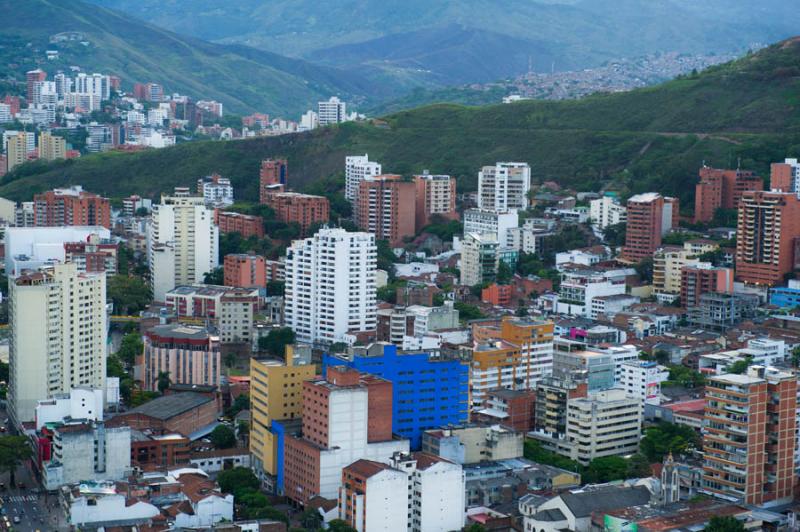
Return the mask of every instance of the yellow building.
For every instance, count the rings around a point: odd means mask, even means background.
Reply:
[[[7,143],[7,171],[11,171],[15,167],[24,163],[27,161],[27,136],[25,132],[21,132],[9,137]]]
[[[42,132],[39,138],[39,158],[44,160],[51,161],[58,159],[66,159],[66,142],[63,137],[51,135],[50,133]]]
[[[720,247],[714,241],[701,240],[692,240],[684,243],[683,247],[671,246],[666,246],[655,252],[653,259],[653,288],[659,301],[663,303],[669,303],[680,296],[682,269],[687,266],[695,266],[701,262],[699,258],[702,254],[714,251]]]
[[[314,377],[316,373],[316,366],[310,363],[311,357],[310,346],[288,345],[283,360],[273,358],[251,359],[250,371],[251,383],[250,394],[251,400],[250,449],[257,469],[270,476],[276,476],[279,467],[277,437],[272,430],[272,421],[299,419],[302,413],[302,383]]]

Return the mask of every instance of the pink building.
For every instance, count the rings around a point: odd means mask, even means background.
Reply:
[[[267,272],[266,261],[264,257],[259,255],[239,254],[230,254],[225,256],[223,265],[224,269],[224,285],[234,287],[265,287],[267,280]]]
[[[163,372],[168,373],[170,382],[174,384],[206,385],[220,386],[221,363],[218,337],[210,335],[206,328],[173,323],[154,327],[144,333],[144,351],[137,363],[141,377],[143,390],[154,391],[158,389],[158,375]]]

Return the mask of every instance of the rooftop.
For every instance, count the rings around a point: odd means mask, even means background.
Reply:
[[[207,403],[213,401],[213,399],[205,395],[193,392],[184,392],[175,394],[165,395],[157,398],[127,412],[132,413],[140,414],[162,420],[167,420],[188,411]]]
[[[203,327],[185,325],[178,323],[162,325],[155,326],[147,330],[147,333],[163,337],[178,339],[187,339],[204,340],[209,338],[209,333],[207,329]]]

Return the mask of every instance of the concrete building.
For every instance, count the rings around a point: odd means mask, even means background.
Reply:
[[[553,322],[506,317],[499,323],[488,326],[474,325],[473,332],[472,364],[470,366],[470,394],[473,408],[481,406],[490,390],[498,388],[517,390],[532,390],[540,380],[552,374],[553,369],[553,338],[554,326]]]
[[[407,500],[410,504],[408,508],[408,530],[412,532],[435,532],[443,530],[460,530],[464,525],[466,503],[465,498],[465,481],[463,469],[460,465],[427,453],[397,453],[392,457],[391,465],[407,475]]]
[[[214,215],[214,220],[218,227],[221,234],[237,232],[242,235],[242,238],[247,239],[253,237],[260,238],[264,238],[264,222],[262,216],[248,215],[235,212],[221,211],[215,208]]]
[[[144,209],[149,213],[152,208],[152,200],[136,195],[132,195],[122,199],[123,205],[122,212],[125,217],[132,217],[137,215],[137,211]]]
[[[218,424],[217,420],[222,411],[215,395],[215,387],[197,385],[188,387],[173,385],[169,392],[128,411],[118,414],[106,421],[106,427],[127,427],[140,431],[148,431],[152,434],[162,435],[179,434],[194,440],[207,434]],[[196,391],[177,391],[186,388]]]
[[[494,166],[484,166],[478,175],[478,208],[497,211],[524,210],[529,206],[528,193],[530,189],[531,177],[531,169],[527,163],[505,162],[499,162]]]
[[[797,398],[797,378],[792,374],[761,366],[751,366],[745,375],[725,374],[707,380],[703,447],[704,459],[703,492],[717,496],[739,500],[747,504],[759,505],[771,502],[791,501],[794,495],[795,473],[794,459]]]
[[[395,438],[392,434],[392,386],[390,382],[343,367],[328,367],[326,379],[307,380],[303,384],[302,430],[284,437],[284,492],[291,500],[305,505],[314,495],[332,499],[337,496],[343,468],[359,459],[364,459],[388,463],[395,452],[401,451],[408,452],[409,440]]]
[[[469,368],[467,363],[456,357],[446,357],[438,353],[399,352],[396,346],[377,342],[366,347],[354,347],[348,355],[323,355],[323,375],[332,366],[345,366],[386,379],[393,383],[392,390],[393,395],[392,432],[410,440],[410,449],[419,450],[423,431],[435,427],[465,423],[469,417]]]
[[[555,350],[553,354],[553,376],[560,379],[587,384],[587,392],[594,392],[613,388],[615,383],[615,364],[612,355],[594,351],[567,351]]]
[[[342,469],[341,485],[338,490],[339,518],[346,522],[358,532],[384,531],[389,532],[408,529],[409,510],[408,475],[403,471],[394,468],[387,464],[370,460],[360,459]]]
[[[65,485],[94,480],[121,480],[131,472],[130,455],[131,435],[129,427],[108,428],[101,421],[90,422],[83,420],[65,420],[50,429],[45,429],[45,437],[39,439],[40,456],[46,448],[45,456],[50,459],[43,462],[42,467],[44,489],[55,490]],[[49,435],[52,439],[52,444],[48,440]]]
[[[601,231],[612,225],[623,223],[627,221],[627,210],[625,206],[620,204],[618,200],[611,196],[605,196],[590,201],[590,221]]]
[[[221,344],[241,343],[250,344],[252,340],[252,331],[255,315],[259,307],[260,298],[252,289],[236,289],[226,292],[220,299],[221,304],[218,322],[217,320]]]
[[[273,421],[300,419],[303,403],[302,383],[315,377],[317,367],[311,363],[311,353],[309,347],[289,345],[282,359],[264,358],[252,358],[250,362],[251,387],[250,392],[251,409],[250,432],[250,451],[254,460],[253,468],[260,477],[269,479],[274,491],[279,492],[283,489],[284,468],[283,457],[284,453],[283,432],[278,426],[273,427]]]
[[[623,362],[621,377],[618,384],[629,396],[640,398],[644,404],[656,405],[660,405],[661,399],[661,383],[668,379],[669,373],[667,368],[651,361],[637,361]]]
[[[356,200],[361,182],[370,177],[375,177],[382,174],[382,168],[380,163],[369,161],[368,153],[362,156],[347,156],[345,162],[345,197],[353,204]]]
[[[681,305],[687,308],[698,306],[702,295],[714,292],[731,294],[734,290],[734,271],[730,268],[714,267],[706,263],[700,263],[693,266],[686,266],[681,269]]]
[[[53,161],[59,159],[66,159],[66,140],[62,137],[53,135],[47,132],[42,132],[39,136],[38,154],[40,159],[48,161]]]
[[[425,172],[421,175],[415,175],[414,180],[416,188],[416,218],[415,222],[416,232],[420,232],[425,227],[431,223],[432,217],[442,218],[446,220],[458,220],[456,209],[456,179],[448,175],[433,175]]]
[[[491,233],[466,233],[462,245],[460,269],[460,284],[471,286],[494,280],[497,272],[499,257],[499,244],[495,235]]]
[[[103,411],[105,400],[105,390],[86,388],[73,388],[69,392],[55,395],[49,399],[39,401],[35,410],[35,430],[39,431],[47,424],[57,424],[68,418],[80,420],[95,421],[103,421]]]
[[[224,272],[224,283],[226,286],[239,287],[266,287],[266,261],[264,257],[259,255],[237,254],[230,254],[225,256],[223,264]]]
[[[791,193],[751,191],[743,194],[739,205],[736,247],[736,279],[748,283],[771,286],[782,283],[785,275],[797,269],[800,258],[795,250],[800,233],[800,200],[796,194]]]
[[[695,196],[695,202],[694,223],[704,223],[711,222],[718,209],[736,209],[744,191],[763,191],[763,180],[752,172],[738,169],[734,170],[723,170],[703,166],[699,172],[700,182],[696,185]]]
[[[588,385],[586,382],[578,382],[567,379],[563,379],[548,375],[536,384],[535,419],[535,432],[554,439],[562,439],[566,437],[567,419],[568,402],[576,399],[586,397]]]
[[[364,231],[373,233],[376,239],[388,240],[391,246],[400,246],[404,238],[414,236],[415,232],[416,208],[416,187],[414,182],[404,180],[402,176],[394,174],[384,174],[373,177],[366,177],[360,184],[354,206],[354,215],[357,226]]]
[[[144,351],[137,363],[142,384],[142,389],[150,391],[158,390],[159,373],[168,373],[171,383],[184,384],[220,386],[221,366],[218,336],[211,335],[205,328],[174,323],[150,328],[144,334]]]
[[[373,233],[349,232],[339,228],[323,228],[313,237],[296,241],[287,249],[285,273],[285,324],[294,330],[299,342],[328,344],[344,340],[348,331],[370,331],[376,329],[376,291],[375,278],[377,250]]]
[[[527,219],[522,227],[513,227],[509,228],[507,234],[508,244],[511,248],[528,254],[541,253],[547,238],[555,234],[555,224],[552,220],[544,219]],[[541,221],[545,223],[538,223]]]
[[[679,211],[677,199],[664,197],[656,192],[633,195],[627,202],[627,220],[626,241],[623,250],[623,259],[632,262],[638,262],[651,256],[660,247],[663,235],[667,233],[672,227],[677,227]]]
[[[58,189],[34,195],[34,214],[36,226],[58,227],[63,226],[102,226],[111,229],[110,203],[108,199],[85,191],[79,185],[68,188]]]
[[[473,409],[473,418],[478,422],[509,427],[513,430],[524,434],[535,429],[535,414],[536,390],[510,390],[502,388],[497,388],[486,392],[482,409]]]
[[[28,161],[28,155],[32,150],[28,150],[28,134],[24,132],[16,132],[12,135],[4,136],[4,140],[6,156],[6,171],[10,172],[16,167]]]
[[[653,255],[653,286],[656,298],[661,302],[667,304],[671,303],[680,296],[682,277],[682,268],[689,266],[694,266],[702,263],[698,256],[717,250],[719,246],[713,241],[697,241],[697,243],[686,242],[682,247],[666,246],[659,248]]]
[[[229,178],[224,178],[215,172],[212,175],[198,179],[197,184],[197,191],[198,195],[202,196],[206,204],[213,207],[223,208],[234,204],[234,191]]]
[[[299,225],[301,230],[301,236],[307,236],[312,226],[328,223],[330,216],[330,203],[326,197],[292,192],[268,192],[265,196],[264,203],[273,209],[277,220],[287,223],[295,223]]]
[[[518,227],[519,220],[518,215],[516,210],[502,212],[493,210],[475,209],[467,209],[463,215],[463,234],[476,233],[480,234],[489,233],[496,235],[497,241],[501,247],[513,247],[513,237],[509,234],[510,230]]]
[[[207,208],[202,197],[189,195],[188,189],[176,189],[173,196],[162,195],[161,204],[154,206],[151,223],[148,227],[148,256],[154,301],[164,301],[167,292],[177,286],[201,283],[205,274],[218,267],[219,231],[214,221],[213,210]]]
[[[276,187],[284,189],[288,183],[288,164],[286,159],[266,159],[261,162],[259,177],[259,199],[261,204],[264,204],[266,200],[266,194]]]
[[[796,158],[786,158],[783,163],[772,163],[771,167],[770,184],[770,190],[796,194],[800,196],[800,164]],[[762,190],[761,188],[756,190]]]
[[[83,242],[88,243],[97,239],[101,244],[110,241],[110,231],[103,226],[66,226],[64,227],[6,227],[5,232],[5,270],[7,275],[13,278],[20,275],[26,270],[34,271],[43,267],[66,262],[68,257],[73,251],[72,244]],[[77,271],[81,271],[80,264]]]
[[[319,101],[318,104],[318,112],[317,110],[319,125],[322,127],[336,124],[347,121],[346,103],[342,101],[337,97],[333,96],[326,101]]]
[[[624,456],[638,452],[643,416],[643,400],[638,397],[629,397],[624,390],[610,389],[582,398],[578,398],[568,402],[566,434],[570,452],[569,457],[585,465],[597,458],[609,456]]]
[[[709,292],[700,295],[697,305],[688,309],[688,320],[690,324],[714,330],[725,330],[736,325],[745,319],[755,317],[759,306],[759,298],[757,294],[737,293],[725,293]]]
[[[80,274],[75,264],[61,264],[45,270],[19,277],[9,283],[9,310],[10,334],[8,408],[11,419],[18,426],[25,422],[33,421],[38,401],[45,400],[79,387],[106,390],[106,346],[107,342],[106,277],[101,274]]]
[[[475,464],[482,462],[503,460],[519,458],[523,455],[523,448],[524,434],[509,429],[498,425],[489,426],[472,424],[466,424],[459,426],[451,426],[425,431],[422,436],[422,451],[462,465]]]
[[[605,271],[585,269],[566,269],[562,272],[557,307],[557,312],[563,314],[582,316],[596,319],[597,315],[593,304],[595,299],[605,296],[625,295],[626,289],[624,270]]]

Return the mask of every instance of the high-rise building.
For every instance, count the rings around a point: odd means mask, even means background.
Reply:
[[[421,175],[413,176],[416,187],[416,231],[418,232],[431,222],[432,217],[438,217],[447,220],[458,220],[455,203],[456,195],[456,180],[448,175],[433,175],[426,172]]]
[[[700,182],[696,185],[694,223],[708,222],[712,220],[717,209],[736,209],[743,193],[747,191],[758,191],[763,190],[763,179],[750,171],[717,169],[704,166],[699,171]]]
[[[106,309],[106,276],[102,274],[79,273],[75,264],[65,263],[47,269],[21,276],[9,283],[10,354],[9,359],[10,380],[8,393],[9,413],[17,425],[33,420],[37,402],[69,391],[77,386],[105,389],[106,381],[107,318]]]
[[[363,180],[369,177],[374,177],[382,174],[382,168],[380,163],[369,161],[368,153],[362,156],[347,156],[345,162],[345,176],[346,180],[345,189],[345,198],[354,203],[357,197],[360,184]]]
[[[266,203],[266,195],[269,191],[271,187],[281,185],[285,188],[288,180],[288,164],[286,159],[266,159],[261,162],[259,177],[259,199],[261,204]]]
[[[531,184],[531,169],[527,163],[511,162],[499,162],[494,166],[484,166],[478,176],[478,208],[491,210],[506,211],[511,209],[524,210],[529,206],[528,194]]]
[[[6,170],[10,172],[12,170],[16,167],[24,163],[28,160],[29,147],[28,140],[28,134],[24,132],[19,132],[10,136],[6,137]]]
[[[41,227],[79,226],[95,225],[111,228],[110,199],[83,190],[79,185],[68,188],[58,189],[34,195],[34,213],[36,226]]]
[[[499,258],[499,244],[496,235],[491,233],[468,233],[463,236],[460,270],[460,284],[471,286],[494,280],[497,273]]]
[[[355,204],[355,221],[360,229],[375,234],[376,239],[388,240],[391,246],[398,246],[402,244],[404,237],[415,235],[416,203],[415,194],[416,190],[415,185],[412,181],[405,181],[400,175],[392,174],[386,174],[378,176],[365,178],[360,184]]]
[[[270,479],[277,490],[283,486],[283,434],[280,426],[273,427],[274,421],[299,419],[302,413],[303,403],[303,382],[314,378],[316,374],[316,366],[311,363],[311,351],[309,346],[288,345],[283,358],[251,358],[250,363],[251,386],[250,391],[251,413],[250,438],[250,451],[255,461],[254,468],[259,475]]]
[[[222,344],[245,344],[249,346],[252,342],[252,333],[255,317],[259,307],[260,298],[257,291],[243,288],[237,288],[224,293],[220,299],[221,304],[218,322],[219,336]]]
[[[325,378],[304,381],[302,397],[302,429],[284,437],[284,491],[287,497],[301,504],[318,495],[327,498],[336,498],[341,482],[341,472],[347,466],[360,459],[389,463],[395,452],[408,452],[409,441],[392,436],[392,383],[371,375],[364,375],[349,367],[328,367]]]
[[[612,225],[627,222],[627,210],[625,206],[620,204],[617,198],[609,196],[602,196],[604,197],[590,201],[590,219],[601,231]]]
[[[664,197],[657,193],[646,193],[632,196],[627,202],[627,220],[626,241],[622,254],[625,260],[631,262],[639,262],[646,258],[651,257],[661,244],[663,235],[667,233],[672,227],[677,227],[678,215],[678,204],[677,199]]]
[[[734,269],[713,266],[707,263],[700,263],[695,265],[683,267],[681,271],[681,282],[680,291],[681,305],[687,308],[699,306],[702,294],[714,292],[731,294],[734,290]]]
[[[402,531],[409,530],[409,479],[406,473],[387,464],[370,460],[360,459],[342,469],[341,484],[338,491],[338,516],[355,530],[364,531],[395,530]]]
[[[668,369],[664,366],[659,365],[653,361],[634,360],[625,362],[621,365],[622,369],[621,378],[618,384],[630,397],[638,397],[646,404],[660,405],[661,396],[661,383],[667,380],[669,376]]]
[[[623,389],[609,389],[585,397],[568,401],[566,434],[570,452],[569,457],[585,465],[597,458],[612,456],[626,456],[637,452],[641,438],[643,415],[643,400],[639,397],[630,397]]]
[[[703,447],[704,457],[703,491],[710,494],[737,498],[746,504],[759,505],[774,501],[791,501],[794,495],[795,473],[794,457],[797,397],[797,377],[790,373],[752,365],[744,375],[728,374],[712,377],[706,382]]]
[[[264,257],[259,255],[237,254],[230,254],[225,256],[223,265],[224,271],[224,283],[226,286],[241,287],[265,287],[267,282],[266,275],[266,261]]]
[[[786,158],[783,163],[772,163],[771,167],[770,184],[770,190],[775,191],[788,192],[800,195],[800,165],[797,158]]]
[[[215,172],[214,174],[198,179],[197,186],[197,193],[202,196],[208,205],[219,207],[226,207],[234,204],[234,191],[230,179],[224,178]]]
[[[736,276],[738,280],[748,283],[771,285],[782,284],[785,275],[798,268],[800,254],[797,250],[800,236],[800,200],[795,194],[776,192],[753,191],[745,192],[739,205],[736,254]]]
[[[667,304],[671,303],[680,296],[682,276],[682,268],[706,263],[701,263],[699,256],[719,249],[718,243],[708,240],[694,240],[684,243],[683,247],[671,246],[665,246],[658,249],[653,255],[653,286],[655,295],[658,301]]]
[[[320,126],[325,126],[340,123],[347,120],[346,103],[335,96],[326,101],[318,101],[318,121]]]
[[[377,249],[374,234],[359,232],[349,232],[340,228],[323,228],[311,238],[296,241],[287,249],[285,271],[285,324],[294,330],[298,341],[313,344],[319,343],[328,344],[345,340],[347,332],[376,330],[376,271]]]
[[[177,188],[172,196],[161,195],[161,204],[153,206],[152,220],[148,228],[148,256],[154,300],[163,302],[167,292],[178,285],[190,285],[202,282],[205,274],[218,266],[219,232],[214,220],[213,211],[206,206],[202,197],[190,195],[188,189]]]
[[[26,97],[29,105],[35,101],[35,94],[36,84],[43,82],[47,79],[47,73],[40,69],[37,69],[26,72],[26,82],[27,86]]]
[[[63,137],[52,135],[47,132],[41,132],[39,138],[39,158],[44,160],[51,161],[58,159],[66,159],[66,141]]]
[[[328,223],[330,216],[330,203],[327,197],[291,192],[267,192],[263,202],[274,210],[276,219],[286,223],[297,223],[300,227],[302,237],[308,236],[309,229],[313,226]]]
[[[211,334],[204,327],[190,326],[176,323],[152,327],[144,333],[144,351],[137,363],[139,367],[143,389],[149,391],[158,391],[159,376],[166,373],[171,383],[176,384],[220,386],[221,364],[219,346],[219,337]]]
[[[463,234],[466,235],[470,233],[491,233],[495,235],[500,247],[514,247],[515,239],[513,230],[517,228],[519,224],[519,217],[516,210],[506,211],[489,210],[473,208],[465,210],[463,214]]]
[[[354,347],[351,353],[339,355],[323,355],[323,374],[328,367],[342,365],[389,380],[393,383],[393,432],[410,440],[411,450],[420,449],[422,434],[425,430],[441,426],[466,423],[469,417],[469,366],[457,357],[445,357],[439,354],[422,352],[398,352],[396,346],[384,343],[376,343],[366,347]]]

